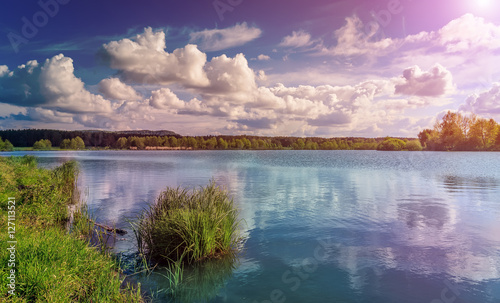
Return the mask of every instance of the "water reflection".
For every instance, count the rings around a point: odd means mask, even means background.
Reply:
[[[272,290],[281,289],[288,302],[360,302],[381,303],[404,302],[429,302],[440,297],[447,280],[460,289],[460,300],[471,303],[496,303],[500,300],[500,158],[495,153],[394,153],[355,151],[296,151],[218,152],[81,152],[65,154],[64,158],[73,157],[82,163],[81,186],[89,189],[88,205],[103,223],[127,229],[126,219],[152,202],[165,186],[203,186],[213,177],[228,188],[246,223],[243,232],[247,239],[244,251],[234,269],[214,268],[199,274],[183,292],[186,300],[198,300],[190,289],[201,289],[209,302],[261,302],[271,299]],[[315,270],[300,277],[303,261],[313,257],[319,239],[329,239],[325,255]],[[165,280],[158,275],[140,282],[157,290],[165,289]],[[135,250],[130,231],[125,241],[118,241],[116,251]],[[62,160],[52,155],[47,164]],[[214,277],[203,281],[213,271]],[[299,283],[289,281],[299,276]],[[282,278],[289,271],[293,274]]]
[[[426,199],[402,199],[398,205],[398,219],[406,223],[407,227],[411,229],[416,228],[420,229],[431,228],[439,230],[442,230],[445,225],[449,222],[450,218],[449,211],[445,202],[444,204],[442,199],[437,199],[430,198]]]
[[[181,302],[185,303],[196,302],[206,302],[218,297],[224,299],[224,296],[220,294],[221,290],[226,286],[228,279],[232,276],[233,271],[236,267],[236,259],[233,257],[226,257],[216,260],[211,260],[191,266],[185,266],[181,280],[178,285],[172,287],[170,282],[171,276],[166,268],[157,269],[150,275],[144,275],[141,277],[135,277],[131,280],[139,281],[144,289],[153,291],[147,291],[148,295],[158,302]]]

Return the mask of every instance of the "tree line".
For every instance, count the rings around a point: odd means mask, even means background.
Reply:
[[[433,129],[426,129],[419,133],[418,137],[422,145],[426,150],[439,151],[500,151],[500,125],[493,119],[487,119],[479,117],[474,114],[468,115],[463,115],[459,113],[448,111],[444,116],[441,121],[437,121]]]
[[[30,129],[24,130],[0,130],[0,150],[11,150],[15,147],[32,147],[36,149],[50,149],[54,146],[58,146],[62,149],[107,148],[118,149],[145,149],[149,147],[182,148],[198,150],[224,150],[228,149],[245,150],[279,150],[283,149],[306,150],[380,150],[399,151],[403,150],[414,151],[424,150],[439,151],[479,151],[500,150],[500,126],[495,120],[482,118],[475,115],[468,116],[449,111],[441,121],[437,121],[433,129],[426,129],[419,133],[418,139],[389,137],[383,138],[325,138],[313,137],[305,138],[291,137],[233,136],[182,136],[170,131],[147,131],[143,130],[135,131],[71,131]]]

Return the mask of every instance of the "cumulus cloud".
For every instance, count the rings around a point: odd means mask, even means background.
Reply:
[[[473,49],[483,48],[492,50],[500,48],[500,27],[485,21],[482,17],[477,17],[471,14],[466,14],[461,17],[452,21],[438,31],[441,45],[445,46],[448,52],[454,52],[467,51]]]
[[[311,35],[308,33],[304,31],[300,30],[301,31],[293,31],[291,35],[284,37],[279,46],[293,48],[298,48],[302,47],[309,46],[313,43],[311,39]]]
[[[396,85],[395,89],[397,94],[409,95],[427,97],[435,97],[445,95],[453,90],[453,85],[452,74],[447,69],[437,63],[428,72],[423,72],[417,65],[406,69],[403,73],[403,78],[400,84]]]
[[[460,108],[460,110],[471,112],[478,114],[489,114],[500,115],[500,83],[494,83],[491,89],[483,92],[479,94],[473,94],[467,97],[465,103]]]
[[[256,27],[249,27],[246,22],[223,29],[207,29],[197,32],[190,33],[190,42],[193,43],[198,44],[203,51],[218,51],[243,45],[260,37],[263,31]]]
[[[103,80],[98,84],[99,91],[104,97],[108,99],[119,100],[141,100],[142,98],[135,90],[134,88],[121,82],[119,78],[108,78]]]
[[[2,77],[8,74],[9,74],[9,70],[8,66],[4,65],[0,65],[0,77]]]
[[[112,112],[112,107],[110,102],[99,95],[92,94],[84,88],[84,83],[74,75],[74,69],[72,59],[60,54],[46,60],[42,67],[36,60],[29,61],[25,64],[21,65],[16,69],[7,75],[0,77],[0,102],[26,107],[41,106],[47,108],[55,108],[61,112],[75,113],[80,112]]]
[[[207,59],[207,55],[199,50],[196,45],[189,44],[182,48],[177,49],[170,53],[166,52],[165,33],[162,31],[153,32],[152,28],[146,28],[143,34],[138,34],[134,39],[123,39],[118,41],[114,41],[103,45],[104,50],[109,61],[110,67],[119,70],[126,81],[138,83],[161,84],[169,84],[177,82],[187,86],[193,86],[198,87],[208,85],[208,80],[203,69]]]
[[[209,114],[213,111],[208,106],[199,100],[195,98],[187,102],[184,101],[178,98],[178,96],[168,88],[162,88],[152,92],[151,97],[147,101],[149,105],[157,109],[163,109],[168,111],[171,113],[187,114],[196,115]]]
[[[60,54],[50,59],[47,59],[41,70],[39,81],[41,93],[48,102],[44,105],[48,107],[54,107],[67,112],[79,113],[83,112],[94,113],[112,112],[112,107],[110,102],[99,95],[92,94],[84,88],[84,83],[78,78],[74,74],[73,60]]]
[[[214,58],[206,64],[205,71],[210,84],[210,85],[201,90],[209,94],[226,94],[230,93],[235,94],[244,94],[247,92],[253,91],[256,87],[254,71],[248,66],[248,62],[243,54],[237,54],[233,59],[224,55]]]

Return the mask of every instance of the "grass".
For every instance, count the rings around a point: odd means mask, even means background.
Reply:
[[[191,190],[183,188],[168,188],[160,194],[155,204],[146,209],[133,226],[137,241],[139,252],[151,259],[161,263],[168,263],[183,260],[189,263],[214,258],[233,253],[238,241],[237,232],[239,223],[237,210],[227,192],[216,185],[212,180],[207,186]]]
[[[15,240],[17,240],[15,267],[9,267],[9,253],[3,247],[0,251],[0,281],[7,281],[10,269],[16,269],[16,290],[14,296],[8,296],[6,283],[0,283],[0,301],[17,302],[142,302],[140,289],[122,285],[123,277],[118,263],[107,254],[94,247],[89,246],[88,237],[91,228],[85,210],[80,210],[75,213],[71,233],[66,232],[66,228],[70,215],[67,207],[75,201],[75,184],[77,179],[78,169],[76,162],[69,162],[52,170],[38,168],[36,158],[29,156],[20,157],[0,158],[0,221],[3,226],[7,226],[8,197],[14,197],[16,201]],[[2,247],[9,239],[6,230],[0,236]]]

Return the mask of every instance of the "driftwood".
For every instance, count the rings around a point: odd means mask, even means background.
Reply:
[[[122,229],[116,228],[111,227],[109,226],[94,222],[92,220],[88,220],[91,222],[96,226],[102,228],[107,231],[110,232],[115,233],[121,235],[127,234],[127,231]]]

